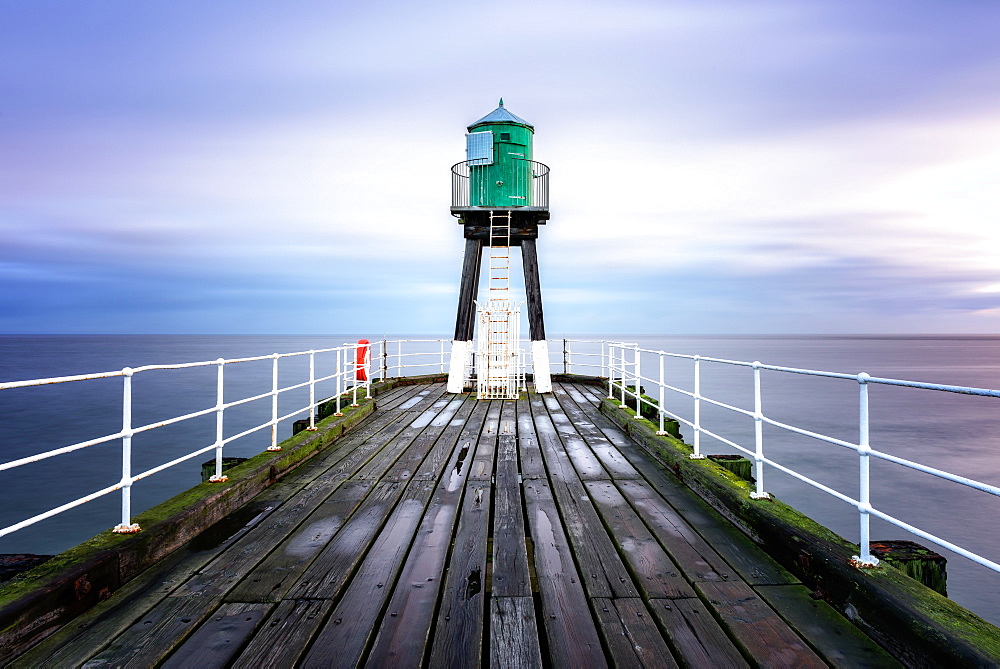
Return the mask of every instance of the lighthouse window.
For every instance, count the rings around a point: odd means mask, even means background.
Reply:
[[[467,160],[470,165],[489,165],[493,163],[493,133],[489,131],[470,133],[466,135],[467,141]]]
[[[511,133],[500,133],[500,140],[503,141],[510,141],[511,137]]]

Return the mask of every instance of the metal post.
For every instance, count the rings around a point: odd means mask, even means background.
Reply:
[[[132,428],[132,382],[133,370],[127,366],[123,371],[123,410],[122,433],[122,475],[121,484],[122,488],[121,523],[111,530],[115,533],[135,533],[140,531],[139,525],[131,523],[131,498],[130,494],[133,481],[131,473],[131,445],[133,433]]]
[[[445,340],[439,340],[440,350],[440,372],[443,373],[445,372]]]
[[[659,351],[659,384],[658,400],[659,428],[656,435],[664,436],[668,433],[665,430],[664,392],[665,382],[665,378],[664,359],[665,361],[664,350]]]
[[[755,407],[754,415],[755,427],[755,467],[756,489],[750,496],[754,499],[769,499],[769,494],[764,491],[763,476],[763,422],[760,371],[761,364],[758,360],[752,363],[754,374],[754,385]]]
[[[860,538],[859,544],[860,556],[854,556],[854,563],[860,567],[869,567],[876,566],[880,561],[870,553],[870,512],[872,508],[870,501],[870,458],[869,427],[868,374],[862,373],[857,376],[860,388],[859,415],[859,424],[860,434],[858,451],[859,457],[859,470],[860,488],[858,508],[859,512]]]
[[[571,346],[572,342],[569,340],[565,340],[566,358],[566,365],[568,373],[572,373],[572,353]]]
[[[343,357],[344,347],[342,346],[337,349],[336,376],[336,409],[334,416],[338,417],[343,416],[341,408],[341,396],[343,392],[343,387],[342,387],[344,368]]]
[[[642,417],[642,401],[641,382],[641,354],[637,343],[634,346],[634,363],[635,385],[636,410],[635,419],[639,421]]]
[[[309,354],[310,391],[309,400],[309,426],[306,430],[315,431],[318,429],[315,424],[315,410],[316,406],[315,391],[315,351],[310,349]]]
[[[567,339],[563,337],[563,373],[566,374],[568,373],[568,369],[567,346]]]
[[[621,405],[626,406],[626,387],[627,383],[626,368],[626,357],[625,348],[624,344],[620,348],[621,353],[620,360],[621,369],[620,370],[621,373],[620,382],[621,380],[620,389]]]
[[[405,376],[403,370],[404,366],[402,362],[402,356],[403,358],[402,349],[402,340],[397,340],[397,358],[398,376],[401,377]]]
[[[705,456],[701,454],[700,447],[701,421],[700,423],[701,411],[700,401],[701,399],[701,390],[700,369],[701,355],[694,355],[694,362],[694,451],[689,458],[694,459],[703,459]]]
[[[608,346],[608,355],[605,359],[604,342],[602,342],[602,367],[606,369],[608,373],[608,399],[614,399],[614,373],[613,350],[613,345],[609,343]]]
[[[220,358],[216,360],[217,366],[217,390],[215,460],[216,461],[215,474],[209,478],[209,482],[225,482],[229,478],[222,473],[223,451],[223,433],[224,395],[224,359]]]
[[[380,345],[380,381],[384,382],[387,377],[387,343],[384,337]]]
[[[267,450],[270,451],[280,451],[281,447],[277,445],[278,402],[278,366],[279,354],[272,354],[272,389],[271,393],[272,403],[272,416],[270,425],[271,429],[271,443]]]

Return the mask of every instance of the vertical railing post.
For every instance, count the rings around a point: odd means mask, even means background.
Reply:
[[[140,531],[139,525],[131,523],[131,487],[133,483],[131,472],[131,449],[133,432],[132,427],[132,382],[133,370],[128,367],[123,369],[122,440],[122,477],[121,482],[122,490],[121,523],[113,528],[113,533],[135,533]]]
[[[343,354],[346,348],[342,346],[337,348],[336,376],[336,409],[334,416],[338,417],[343,416],[341,405],[341,397],[344,391],[344,386],[342,385],[344,381],[344,367]]]
[[[658,406],[659,422],[657,435],[663,436],[667,434],[665,430],[665,416],[664,403],[665,399],[664,395],[665,387],[665,359],[664,350],[659,350],[659,370],[658,393]]]
[[[215,462],[215,473],[209,478],[209,482],[224,482],[228,480],[228,477],[224,475],[222,470],[223,462],[224,418],[224,370],[225,360],[221,358],[216,360],[217,368],[217,386],[216,423]]]
[[[309,350],[309,372],[310,376],[309,397],[309,426],[306,430],[313,431],[317,430],[315,423],[316,408],[315,385],[315,350]]]
[[[439,340],[440,352],[440,373],[444,373],[446,370],[445,363],[445,340]]]
[[[769,494],[764,491],[763,446],[763,424],[762,401],[760,369],[762,364],[758,361],[754,361],[752,365],[754,372],[754,397],[755,445],[755,471],[756,485],[755,492],[750,494],[751,498],[758,499],[769,499]]]
[[[563,361],[563,373],[568,375],[568,369],[569,369],[568,365],[567,346],[567,339],[563,337],[563,349],[562,353]]]
[[[636,404],[635,419],[639,421],[642,417],[642,399],[641,384],[642,380],[641,373],[641,353],[638,344],[635,344],[633,348],[634,350],[634,366],[635,394]]]
[[[880,561],[870,553],[870,512],[872,508],[870,501],[870,452],[868,382],[869,377],[868,373],[860,373],[857,378],[860,387],[859,410],[859,445],[858,449],[859,459],[859,481],[860,487],[858,508],[859,512],[860,538],[859,542],[860,556],[854,556],[854,561],[857,566],[864,567],[876,566]]]
[[[397,340],[397,367],[399,371],[397,375],[401,377],[405,376],[404,371],[403,372],[404,366],[402,360],[403,355],[402,352],[402,348],[403,340]]]
[[[353,371],[352,374],[352,407],[356,407],[360,406],[358,402],[358,379],[359,371],[363,366],[363,362],[358,362],[358,355],[359,349],[357,343],[354,346],[354,363],[352,366]]]
[[[620,400],[622,405],[626,406],[627,367],[626,358],[626,349],[623,341],[620,347]]]
[[[602,372],[607,371],[608,378],[610,375],[610,369],[611,365],[606,359],[606,354],[605,356],[607,345],[608,344],[605,340],[601,340],[601,359],[600,363]]]
[[[384,337],[380,345],[380,381],[385,381],[387,377],[388,369],[387,341]]]
[[[571,344],[573,344],[571,340],[565,339],[566,361],[566,366],[569,373],[573,373],[572,348]]]
[[[271,442],[267,449],[269,451],[280,451],[281,447],[277,443],[278,411],[278,386],[279,354],[275,353],[272,356],[272,388],[271,392],[272,406],[272,415],[270,424],[271,438]]]
[[[608,399],[614,399],[614,372],[613,343],[609,342],[607,344],[608,354],[605,359],[605,342],[602,341],[602,365],[607,369],[608,387]]]
[[[694,355],[694,437],[693,452],[690,456],[691,459],[704,459],[705,456],[701,454],[700,446],[701,436],[701,355]]]

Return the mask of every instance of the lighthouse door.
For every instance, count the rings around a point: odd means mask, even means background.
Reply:
[[[528,147],[522,144],[510,143],[503,143],[498,145],[499,151],[503,154],[500,167],[503,173],[503,187],[499,189],[499,196],[497,204],[501,206],[528,206],[530,189],[530,162],[527,151]]]

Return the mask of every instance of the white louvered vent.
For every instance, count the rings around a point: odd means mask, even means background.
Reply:
[[[466,134],[467,144],[467,160],[470,165],[489,165],[493,164],[493,135],[492,131],[478,132]]]

